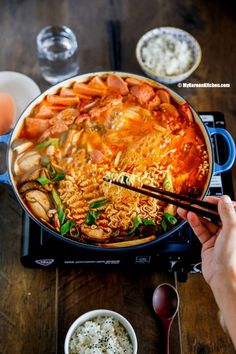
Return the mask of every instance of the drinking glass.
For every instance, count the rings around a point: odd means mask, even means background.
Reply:
[[[42,29],[37,36],[37,52],[39,64],[42,75],[47,82],[54,84],[76,75],[79,71],[78,50],[78,46],[76,37],[72,30],[66,26],[62,25],[58,26],[48,26]]]

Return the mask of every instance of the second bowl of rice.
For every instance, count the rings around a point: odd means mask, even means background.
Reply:
[[[126,318],[116,312],[104,309],[90,311],[84,314],[75,320],[70,327],[65,338],[64,350],[65,354],[98,354],[102,353],[113,354],[137,354],[137,339],[133,328]]]

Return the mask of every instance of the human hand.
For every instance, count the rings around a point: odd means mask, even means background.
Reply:
[[[236,214],[233,203],[228,196],[223,196],[220,198],[212,197],[208,197],[204,200],[218,205],[218,210],[222,223],[221,227],[216,226],[211,222],[198,216],[194,212],[189,212],[181,208],[177,209],[178,214],[184,219],[188,221],[202,245],[202,272],[205,279],[210,286],[213,287],[215,282],[219,286],[220,281],[236,282]]]

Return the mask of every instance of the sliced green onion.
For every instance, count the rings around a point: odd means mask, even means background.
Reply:
[[[115,230],[112,234],[113,237],[118,237],[120,233],[120,230],[116,229],[118,230]]]
[[[77,231],[75,232],[70,232],[70,236],[74,238],[77,238],[79,234],[79,232]]]
[[[40,184],[44,185],[52,182],[51,181],[51,180],[45,177],[41,176],[42,177],[38,177],[37,180]]]
[[[54,182],[59,181],[63,179],[64,179],[65,175],[64,173],[58,173],[50,161],[47,165],[47,169],[49,173],[50,177],[53,183]]]
[[[48,155],[42,155],[42,165],[45,167],[47,167],[50,162],[50,159]]]
[[[166,175],[163,182],[163,186],[164,190],[172,192],[174,191],[173,186],[172,178],[170,172],[168,171],[167,170]]]
[[[79,126],[75,123],[74,123],[69,127],[72,129],[77,129],[78,127]]]
[[[73,220],[68,220],[61,226],[60,231],[62,235],[63,235],[69,232],[72,227],[76,225],[75,221]]]
[[[86,217],[85,223],[90,226],[92,225],[96,225],[97,227],[96,219],[101,215],[101,211],[88,211]]]
[[[66,217],[66,215],[63,209],[62,205],[61,204],[58,208],[58,216],[60,223],[60,225],[63,225]]]
[[[50,141],[50,145],[52,145],[56,147],[58,147],[59,139],[57,138],[50,138],[49,141]]]
[[[134,221],[133,225],[134,224],[132,229],[129,229],[131,230],[127,232],[127,235],[129,235],[133,234],[136,229],[137,229],[140,224],[142,224],[142,220],[139,216],[135,216]]]
[[[37,150],[41,150],[44,149],[50,145],[52,145],[56,147],[57,145],[58,147],[58,138],[51,138],[35,146],[36,151]]]
[[[37,180],[40,184],[44,185],[50,183],[59,181],[63,179],[64,179],[65,175],[66,174],[61,173],[60,174],[56,174],[56,175],[53,179],[49,179],[46,177],[42,176],[37,178]]]
[[[49,146],[50,144],[50,142],[48,141],[44,141],[44,142],[35,146],[36,151],[37,150],[41,150]]]
[[[122,179],[122,183],[127,184],[125,185],[129,184],[129,177],[125,175],[124,175]]]
[[[53,177],[52,181],[54,182],[59,181],[65,178],[65,174],[63,173],[58,173]]]
[[[163,215],[170,224],[174,225],[176,224],[178,220],[172,215],[168,213],[164,213]]]
[[[145,225],[156,225],[154,221],[153,220],[145,219],[143,221],[142,219],[142,224]]]
[[[54,178],[56,176],[57,172],[51,163],[49,161],[49,165],[48,163],[47,168],[51,178]]]
[[[61,199],[60,198],[58,194],[54,188],[52,190],[52,195],[53,199],[55,202],[57,206],[58,207],[62,205]]]
[[[142,220],[139,216],[135,216],[134,221],[134,229],[136,229],[141,223],[142,225]]]
[[[163,217],[161,224],[163,230],[166,232],[168,227],[167,220],[166,221],[165,217]]]
[[[67,132],[63,132],[60,136],[59,141],[59,145],[62,147],[64,144],[65,143],[68,132],[66,131]]]
[[[99,208],[100,207],[105,205],[110,200],[106,198],[104,199],[100,199],[102,200],[95,201],[90,204],[90,208],[95,209]]]

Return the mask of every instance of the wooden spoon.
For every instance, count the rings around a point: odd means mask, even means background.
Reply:
[[[171,285],[167,283],[163,283],[158,286],[155,290],[153,294],[152,302],[154,311],[158,316],[162,324],[165,335],[166,350],[166,354],[169,354],[169,341],[170,329],[173,321],[178,311],[179,305],[179,296],[176,289]]]

